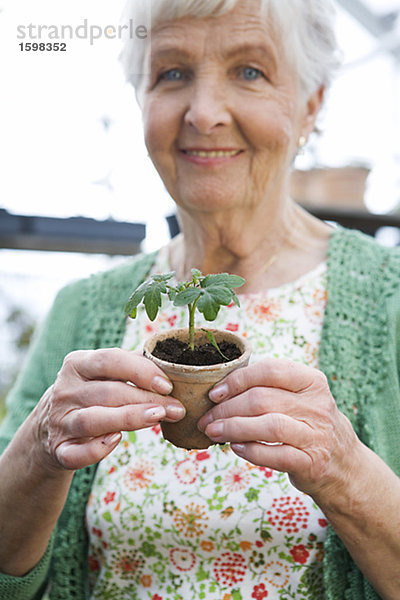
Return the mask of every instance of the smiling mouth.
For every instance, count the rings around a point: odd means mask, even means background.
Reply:
[[[204,150],[182,150],[183,153],[189,156],[204,158],[227,158],[235,156],[241,153],[243,150],[232,150],[228,151],[220,150],[212,150],[208,151]]]

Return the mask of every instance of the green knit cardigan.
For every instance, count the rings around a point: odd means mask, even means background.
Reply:
[[[328,257],[328,300],[323,326],[320,353],[320,367],[325,373],[338,406],[350,419],[359,437],[385,460],[400,477],[400,251],[384,249],[370,238],[359,233],[338,228],[331,238]],[[6,447],[20,423],[25,419],[43,393],[53,382],[66,354],[73,350],[120,346],[125,332],[124,304],[131,290],[145,278],[155,258],[153,254],[136,258],[123,266],[69,285],[60,292],[32,347],[26,365],[8,399],[8,413],[0,431],[0,453]],[[46,553],[38,565],[24,577],[0,576],[0,599],[5,600],[31,600],[41,598],[49,582],[51,600],[83,600],[88,597],[88,542],[85,524],[85,510],[96,468],[92,466],[76,472],[67,501]],[[325,545],[324,574],[327,600],[377,600],[378,596],[353,562],[339,538],[330,528]]]

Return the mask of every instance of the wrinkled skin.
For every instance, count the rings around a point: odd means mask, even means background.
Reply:
[[[118,349],[107,349],[103,350],[73,352],[67,356],[53,386],[48,389],[35,410],[38,424],[38,441],[50,465],[55,468],[78,469],[97,462],[105,457],[117,444],[121,437],[121,431],[132,431],[153,425],[162,420],[176,421],[184,416],[184,409],[178,401],[166,394],[172,390],[172,386],[162,371],[150,361],[138,354]]]
[[[342,487],[352,474],[355,455],[360,444],[349,421],[339,410],[330,392],[326,378],[319,370],[284,359],[268,359],[245,368],[234,371],[209,394],[216,405],[199,423],[199,427],[216,442],[231,442],[233,450],[240,456],[258,465],[265,466],[288,473],[293,484],[300,490],[313,496],[319,496],[325,489],[333,486]]]

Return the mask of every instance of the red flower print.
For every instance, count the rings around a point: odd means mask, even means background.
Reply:
[[[309,513],[305,504],[299,497],[294,498],[286,497],[279,498],[275,498],[272,505],[271,510],[267,511],[268,519],[271,525],[276,527],[278,531],[285,529],[288,534],[298,532],[300,528],[306,529],[308,521]]]
[[[182,484],[187,485],[194,483],[197,479],[198,465],[194,462],[188,458],[177,463],[175,467],[175,474],[177,478]]]
[[[265,584],[261,583],[261,584],[254,586],[252,596],[250,596],[256,600],[262,600],[268,596],[268,592],[265,587]]]
[[[255,542],[256,546],[260,548],[264,546],[263,542],[262,542],[259,540],[258,540]]]
[[[117,573],[124,579],[129,579],[133,576],[138,576],[140,575],[144,565],[144,560],[140,555],[137,550],[133,550],[129,551],[122,550],[122,552],[118,552],[113,554],[111,562],[111,568]]]
[[[115,470],[115,466],[113,466],[109,469],[108,474],[110,474],[114,473],[116,469]]]
[[[247,488],[250,481],[250,477],[248,471],[245,467],[233,466],[227,473],[224,478],[224,483],[229,491],[234,492]]]
[[[245,558],[241,554],[233,552],[224,552],[214,562],[213,569],[216,580],[223,585],[231,585],[239,583],[243,581],[247,567]]]
[[[98,560],[94,557],[93,556],[89,556],[88,558],[89,566],[90,571],[99,571],[100,569],[100,564]]]
[[[318,524],[322,527],[327,527],[328,525],[328,521],[326,519],[320,518],[322,519],[318,519]]]
[[[171,562],[179,571],[186,572],[191,570],[195,566],[196,560],[194,553],[185,548],[172,548],[169,553]]]
[[[202,461],[207,459],[210,458],[210,454],[206,451],[201,451],[197,453],[196,452],[195,459],[198,461]]]
[[[123,478],[125,484],[130,490],[134,491],[138,489],[142,489],[148,487],[150,484],[154,475],[154,465],[149,461],[145,459],[140,459],[134,464],[128,468]]]
[[[108,491],[105,496],[104,498],[104,502],[107,504],[114,501],[115,497],[115,492],[110,492]]]
[[[177,315],[171,315],[167,320],[167,321],[171,328],[173,328],[175,325],[177,319]]]
[[[266,467],[257,467],[259,471],[263,472],[265,477],[268,478],[272,477],[274,472],[273,470]]]
[[[94,527],[93,526],[92,531],[93,535],[95,535],[100,538],[101,536],[102,538],[102,530],[100,529],[98,529]]]
[[[261,323],[268,321],[273,321],[279,317],[281,306],[279,302],[270,301],[266,300],[264,302],[257,299],[250,301],[246,310],[250,318],[255,321]]]
[[[310,554],[306,548],[303,544],[299,544],[301,545],[294,546],[290,551],[290,555],[291,554],[295,562],[302,564],[305,564]]]
[[[163,600],[162,597],[157,594],[155,594],[153,595],[151,600]]]
[[[228,323],[225,328],[227,331],[236,332],[238,331],[239,327],[239,325],[234,323]]]
[[[150,429],[157,435],[159,435],[161,432],[161,428],[160,424],[158,424],[154,426]]]

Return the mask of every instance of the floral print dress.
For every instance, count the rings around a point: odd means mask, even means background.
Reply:
[[[118,448],[99,464],[86,514],[89,537],[89,564],[91,599],[128,600],[207,600],[320,599],[324,597],[322,571],[323,547],[328,522],[312,499],[292,486],[287,474],[251,464],[235,455],[227,444],[210,446],[207,450],[186,450],[177,448],[163,439],[159,425],[145,430],[124,433]],[[258,294],[239,295],[241,310],[234,305],[222,310],[212,326],[229,330],[249,338],[253,352],[251,361],[259,361],[266,357],[283,357],[316,367],[326,298],[326,265],[322,264],[294,282]],[[153,324],[149,321],[144,311],[139,308],[137,320],[128,322],[123,348],[141,349],[144,339],[155,332],[186,325],[186,309],[171,307],[162,312]],[[152,272],[164,272],[169,270],[167,249],[163,249],[158,256]],[[198,317],[197,325],[208,325]]]

